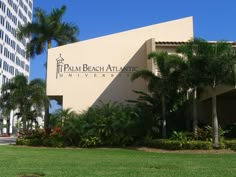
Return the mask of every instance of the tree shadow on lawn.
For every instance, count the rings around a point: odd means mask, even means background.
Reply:
[[[46,175],[42,173],[33,173],[31,174],[22,174],[17,177],[41,177]]]

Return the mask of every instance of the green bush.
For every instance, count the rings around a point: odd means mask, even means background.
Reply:
[[[208,141],[186,141],[183,143],[183,147],[182,147],[183,149],[198,150],[208,150],[212,149],[212,142]]]
[[[193,134],[193,138],[194,140],[207,141],[212,141],[213,128],[210,126],[206,126],[203,128],[198,128],[196,134]],[[227,131],[224,131],[220,126],[219,128],[219,140],[222,141],[224,140],[224,136]]]
[[[30,138],[32,139],[26,138],[17,138],[16,143],[18,145],[34,146],[42,146],[42,140],[39,138]]]
[[[113,103],[100,103],[102,104],[90,108],[79,115],[74,113],[72,114],[67,110],[56,111],[54,118],[60,120],[59,122],[52,124],[52,125],[61,127],[60,131],[54,131],[52,126],[52,132],[49,136],[56,136],[59,140],[62,139],[65,146],[75,146],[90,147],[103,145],[104,146],[125,146],[137,144],[139,142],[148,134],[153,138],[153,136],[159,133],[157,124],[159,124],[152,112],[148,107],[141,105],[133,105]],[[51,144],[49,143],[42,143],[45,144]],[[62,120],[62,116],[64,117]]]
[[[152,140],[152,144],[149,140],[149,146],[151,147],[163,149],[170,150],[188,150],[186,149],[195,150],[207,150],[212,149],[212,143],[208,141],[180,141],[176,140],[162,139],[158,139],[156,140]]]
[[[19,137],[21,138],[32,139],[37,138],[41,138],[45,136],[46,136],[46,134],[44,130],[45,129],[35,129],[33,130],[27,130],[19,132]]]
[[[19,133],[19,137],[17,138],[16,143],[18,145],[37,146],[42,146],[43,139],[44,139],[46,135],[44,130],[42,129],[36,129],[34,130],[29,130],[23,131]]]
[[[60,128],[56,127],[55,128],[54,127],[49,135],[46,134],[44,130],[40,129],[23,131],[24,132],[20,132],[20,136],[17,138],[16,143],[18,145],[36,146],[40,146],[59,147],[63,147],[64,145],[62,133]]]
[[[187,132],[183,132],[179,131],[181,132],[174,131],[173,132],[170,139],[173,140],[183,141],[187,141],[189,139],[188,134]]]
[[[101,141],[99,137],[89,137],[87,138],[82,138],[80,142],[80,146],[84,148],[91,147],[99,147],[97,146],[101,145]]]
[[[62,140],[60,139],[55,138],[51,137],[47,137],[45,138],[44,138],[42,142],[42,146],[53,147],[64,147],[64,144]]]
[[[227,149],[236,150],[236,140],[225,140],[225,149]]]
[[[30,139],[22,138],[17,138],[16,141],[16,145],[29,145],[30,143]]]
[[[182,149],[183,146],[183,142],[181,141],[176,140],[162,139],[156,139],[158,140],[154,140],[151,142],[153,143],[149,142],[151,146],[151,147],[163,149],[172,150],[178,150]]]

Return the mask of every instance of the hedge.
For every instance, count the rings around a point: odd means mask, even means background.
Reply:
[[[176,140],[162,139],[155,139],[157,140],[153,140],[152,143],[149,143],[149,146],[156,148],[164,149],[169,150],[188,150],[186,149],[195,150],[197,149],[202,150],[207,150],[212,149],[212,143],[209,141],[180,141]]]
[[[227,149],[236,150],[236,140],[225,140],[225,149]]]

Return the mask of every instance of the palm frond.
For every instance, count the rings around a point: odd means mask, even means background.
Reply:
[[[146,80],[149,80],[153,77],[155,77],[154,73],[152,73],[152,72],[148,70],[142,69],[143,70],[138,70],[133,73],[131,77],[132,82],[133,81],[139,78],[142,78]]]

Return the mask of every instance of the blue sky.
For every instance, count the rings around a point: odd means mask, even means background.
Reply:
[[[194,33],[195,37],[201,37],[207,40],[225,40],[236,41],[236,1],[234,0],[169,0],[98,0],[34,0],[34,7],[39,7],[49,12],[53,8],[58,8],[65,4],[68,7],[64,19],[65,21],[74,23],[79,27],[80,33],[78,37],[80,40],[84,40],[105,35],[154,24],[167,21],[190,16],[193,16],[194,22]],[[46,56],[43,54],[35,57],[31,62],[31,72],[30,79],[39,78],[45,78],[45,70],[44,65]]]

